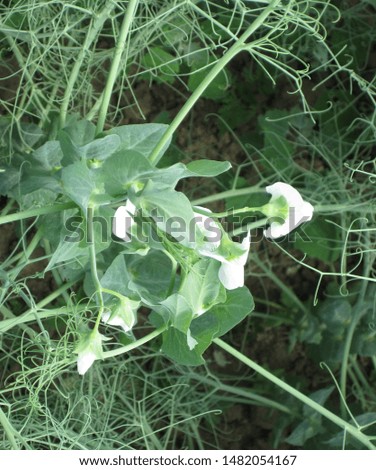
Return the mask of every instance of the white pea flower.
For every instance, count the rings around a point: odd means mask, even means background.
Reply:
[[[198,245],[196,249],[201,256],[212,258],[221,262],[221,266],[218,275],[220,281],[225,288],[229,290],[235,289],[244,285],[244,267],[247,261],[250,247],[250,235],[249,231],[241,243],[237,243],[230,240],[227,235],[220,230],[219,224],[209,217],[205,215],[195,213],[196,217],[196,224],[206,240]],[[209,209],[198,207],[204,211],[210,213]]]
[[[115,213],[113,221],[113,232],[117,237],[122,239],[126,242],[130,242],[131,238],[129,234],[131,230],[131,227],[135,224],[134,217],[136,212],[136,208],[132,202],[128,199],[125,205],[118,207]]]
[[[311,220],[313,214],[314,208],[309,202],[304,201],[300,193],[290,185],[282,182],[278,182],[266,187],[266,191],[272,196],[268,204],[262,207],[265,215],[281,219],[281,222],[275,220],[271,222],[270,227],[264,231],[264,235],[270,238],[278,238],[286,235],[304,222]]]
[[[215,259],[221,262],[221,266],[218,273],[219,279],[224,287],[229,290],[232,290],[244,286],[244,267],[247,261],[250,247],[250,234],[249,231],[241,243],[232,242],[229,238],[226,243],[228,249],[226,255],[221,254],[221,249],[215,250],[199,249],[198,251],[201,255]],[[231,254],[230,250],[235,252]],[[235,250],[231,250],[231,248],[235,248]]]
[[[77,370],[80,375],[84,375],[90,367],[91,367],[95,360],[103,358],[102,357],[103,350],[102,345],[102,340],[108,339],[95,330],[90,331],[86,332],[82,335],[78,344],[75,351],[78,355],[77,362]]]
[[[123,295],[112,311],[108,310],[103,313],[101,319],[105,323],[115,326],[120,326],[124,331],[126,333],[130,331],[137,321],[137,310],[140,306],[140,302],[131,300]]]

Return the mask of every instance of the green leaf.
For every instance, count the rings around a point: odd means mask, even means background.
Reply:
[[[15,168],[11,167],[6,167],[4,172],[0,172],[0,195],[7,196],[9,195],[11,190],[17,186],[20,180],[21,175],[20,170],[16,170]]]
[[[128,272],[126,263],[126,259],[124,255],[120,253],[113,261],[107,269],[100,281],[103,288],[110,289],[123,295],[127,297],[132,294],[132,290],[128,287],[131,277]]]
[[[132,150],[141,153],[146,158],[148,158],[168,128],[168,125],[164,124],[150,123],[152,124],[141,124],[121,126],[110,130],[106,134],[115,134],[119,136],[121,140],[121,151]],[[169,140],[158,155],[159,157],[163,154],[170,144],[170,140]]]
[[[68,135],[73,143],[78,146],[82,146],[87,144],[94,140],[95,136],[95,125],[87,120],[80,120],[73,123],[63,128],[63,132]]]
[[[187,333],[193,317],[192,307],[184,297],[178,293],[174,293],[159,304],[154,306],[154,310],[161,315],[164,320],[165,325],[166,324],[170,323],[170,325],[186,335]]]
[[[23,210],[40,207],[44,207],[48,205],[52,205],[55,201],[57,197],[57,193],[47,189],[41,188],[34,191],[23,196],[20,204]]]
[[[140,152],[133,150],[126,150],[121,150],[116,152],[108,159],[104,162],[102,167],[98,172],[98,177],[103,183],[107,193],[114,196],[124,194],[132,183],[143,180],[146,180],[148,176],[152,175],[154,169],[147,159]]]
[[[95,127],[91,122],[84,120],[76,121],[59,131],[58,136],[62,151],[64,155],[62,162],[64,166],[68,165],[82,158],[82,154],[80,148],[91,142],[95,139]]]
[[[96,160],[101,161],[108,159],[119,147],[121,143],[121,141],[118,135],[114,134],[112,135],[108,135],[102,138],[96,139],[89,143],[84,146],[80,147],[80,153],[83,158]]]
[[[160,47],[154,47],[148,48],[148,52],[143,57],[141,61],[144,67],[150,70],[150,75],[158,82],[163,82],[172,83],[176,80],[176,75],[179,71],[179,63],[176,58],[166,51]]]
[[[231,163],[227,161],[223,162],[211,160],[197,160],[187,164],[187,168],[188,172],[187,176],[213,177],[214,177],[225,172],[231,168]]]
[[[56,169],[60,165],[63,155],[60,145],[60,141],[48,141],[40,147],[34,151],[31,155],[31,161],[42,169],[46,171],[52,171]]]
[[[86,217],[88,207],[91,205],[101,204],[109,200],[109,198],[105,192],[104,184],[97,181],[96,174],[88,168],[85,161],[78,161],[62,169],[62,180],[64,193],[69,196],[72,200],[80,206]]]
[[[174,361],[180,364],[190,366],[196,366],[206,363],[202,357],[203,353],[211,343],[212,338],[210,334],[206,336],[205,332],[201,332],[199,344],[192,350],[189,348],[187,340],[187,335],[172,327],[163,334],[163,344],[161,349],[164,354]]]
[[[318,412],[312,411],[312,408],[304,404],[303,411],[305,418],[293,431],[286,440],[288,444],[300,447],[304,445],[307,440],[322,432],[323,428],[321,424],[322,420],[322,416]],[[309,397],[317,403],[323,406],[334,389],[334,385],[312,393]]]
[[[202,97],[207,98],[214,100],[220,100],[224,98],[228,92],[228,89],[230,85],[230,77],[229,72],[223,69],[212,81],[201,95]],[[198,71],[194,71],[189,77],[188,82],[188,89],[192,92],[201,84],[208,74],[212,67],[210,66],[202,69]]]
[[[334,225],[329,223],[322,217],[318,217],[303,227],[305,236],[304,237],[297,236],[294,246],[306,254],[328,263],[336,261],[341,255],[343,247],[338,234],[338,230]]]
[[[253,298],[247,287],[241,287],[227,292],[227,297],[225,302],[214,306],[210,311],[205,314],[206,315],[215,317],[218,324],[218,330],[215,337],[220,337],[232,329],[252,312],[254,308],[254,303]]]
[[[129,288],[138,293],[145,303],[152,305],[158,304],[167,297],[171,281],[172,271],[172,261],[162,251],[150,251],[146,256],[130,255],[127,258],[127,269],[130,279]]]
[[[194,264],[191,270],[185,278],[179,290],[179,294],[185,298],[194,316],[200,315],[207,311],[214,305],[220,302],[224,302],[226,298],[226,291],[218,279],[218,274],[220,263],[216,260],[205,258]]]
[[[144,213],[154,218],[158,228],[174,237],[183,244],[188,245],[195,241],[192,232],[195,228],[194,221],[194,214],[189,200],[184,194],[170,189],[161,188],[158,184],[149,181],[139,197],[134,199],[134,203],[143,210]]]
[[[322,302],[319,306],[318,311],[319,316],[321,320],[324,324],[324,328],[330,331],[331,333],[336,334],[347,329],[352,319],[354,314],[351,305],[346,299],[340,298],[338,299],[327,299]]]
[[[66,211],[61,215],[62,219],[60,226],[54,227],[49,226],[45,218],[44,226],[44,230],[60,229],[59,243],[54,249],[52,256],[46,268],[46,271],[53,269],[56,265],[78,262],[83,268],[89,260],[89,251],[87,246],[82,246],[82,242],[85,236],[85,231],[82,227],[83,219],[79,216],[76,209]],[[75,216],[75,222],[73,226],[66,222]]]
[[[171,327],[163,334],[163,340],[162,351],[173,360],[184,365],[199,365],[204,363],[202,356],[204,352],[210,345],[213,339],[221,336],[231,329],[248,315],[254,307],[253,298],[246,287],[227,292],[227,298],[225,303],[217,305],[207,312],[192,321],[187,335],[175,328]],[[191,350],[192,339],[198,344]]]

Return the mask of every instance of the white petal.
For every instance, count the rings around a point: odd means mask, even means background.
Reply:
[[[110,319],[111,314],[112,313],[107,311],[102,314],[101,320],[105,323],[114,326],[119,326],[123,329],[125,333],[129,332],[131,330],[134,323],[134,321],[132,325],[128,325],[124,319],[119,315],[117,315]]]
[[[290,185],[282,182],[278,182],[265,188],[267,192],[272,195],[272,200],[281,196],[285,198],[289,208],[289,214],[287,219],[282,224],[275,221],[271,223],[270,227],[266,230],[264,230],[264,236],[271,238],[279,238],[286,235],[304,222],[311,220],[313,214],[314,208],[310,203],[304,201],[302,197],[298,191]]]
[[[302,196],[300,194],[295,188],[288,184],[282,182],[278,182],[266,187],[267,192],[272,195],[272,199],[275,199],[281,196],[285,198],[287,202],[289,207],[299,207],[303,202]]]
[[[284,224],[280,224],[277,222],[273,222],[271,223],[269,228],[265,230],[264,231],[264,236],[265,236],[269,238],[279,238],[284,236],[288,234],[293,228],[290,228],[289,221],[287,220]]]
[[[221,282],[226,289],[231,290],[244,286],[244,265],[240,265],[233,262],[223,262],[219,270],[219,278]]]
[[[77,368],[78,372],[80,375],[84,375],[94,362],[96,359],[96,355],[93,353],[95,352],[87,351],[78,355],[77,364]]]
[[[129,199],[125,206],[120,206],[116,211],[113,220],[113,232],[117,237],[122,239],[125,241],[130,241],[130,237],[128,234],[132,226],[135,222],[132,216],[135,212],[136,209]]]
[[[198,228],[203,235],[208,241],[209,247],[210,245],[209,251],[213,250],[219,247],[221,240],[222,235],[217,222],[210,217],[199,213],[194,213],[195,217],[195,223]],[[209,210],[205,208],[197,206],[200,209],[210,214]]]
[[[245,265],[247,261],[249,253],[251,240],[250,233],[250,231],[248,231],[246,236],[242,241],[240,245],[241,245],[241,249],[242,248],[245,250],[243,254],[237,258],[239,264]]]

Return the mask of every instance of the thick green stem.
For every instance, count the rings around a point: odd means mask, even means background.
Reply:
[[[67,83],[60,110],[60,127],[63,128],[65,123],[69,104],[74,87],[79,75],[80,70],[84,60],[90,49],[92,42],[97,39],[99,31],[102,29],[103,25],[116,5],[116,2],[108,1],[102,11],[92,19],[83,45],[78,55],[75,59],[75,63],[71,72]]]
[[[149,158],[150,161],[156,166],[161,157],[161,151],[171,138],[174,133],[188,114],[192,108],[210,84],[216,77],[236,55],[244,49],[246,40],[260,27],[261,27],[267,18],[273,11],[280,0],[273,0],[269,6],[265,8],[262,12],[240,37],[216,63],[209,71],[205,78],[195,90],[180,110],[154,149]]]
[[[87,213],[87,222],[88,240],[90,259],[90,263],[92,280],[94,285],[99,304],[99,311],[95,326],[95,330],[99,328],[99,324],[104,308],[104,301],[103,296],[102,289],[99,278],[97,269],[96,252],[95,246],[94,229],[93,221],[94,215],[94,208],[89,206]]]
[[[193,200],[191,204],[195,206],[209,203],[225,199],[228,199],[240,196],[245,196],[250,195],[256,193],[262,193],[264,190],[258,187],[253,187],[251,188],[232,189],[225,191],[219,193]]]
[[[364,312],[364,301],[366,294],[368,285],[368,281],[364,280],[361,285],[358,299],[354,307],[353,312],[352,320],[349,326],[346,337],[343,352],[340,377],[340,390],[344,400],[346,400],[347,378],[348,366],[351,347],[356,328]],[[369,276],[372,265],[369,254],[366,254],[363,271],[363,275],[366,279]],[[341,411],[342,417],[346,417],[347,413],[346,405],[345,401],[341,401]],[[368,247],[371,244],[369,235],[366,234],[367,243]]]
[[[347,422],[308,397],[283,381],[232,347],[222,340],[217,338],[213,342],[234,357],[258,373],[308,406],[337,425],[364,445],[368,449],[376,450],[376,448],[372,443],[370,438],[364,434],[357,428]]]
[[[25,219],[39,216],[58,212],[77,207],[75,203],[66,203],[64,204],[59,204],[22,211],[15,213],[9,214],[0,218],[0,225],[11,222],[18,221]]]
[[[113,89],[118,73],[121,60],[130,28],[132,23],[139,0],[130,0],[128,4],[121,28],[119,38],[116,47],[108,78],[106,82],[98,118],[96,129],[96,133],[98,134],[103,131],[104,126]]]

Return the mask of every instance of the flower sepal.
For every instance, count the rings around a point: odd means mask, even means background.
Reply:
[[[109,339],[102,335],[95,329],[89,330],[82,333],[79,341],[76,347],[74,352],[78,354],[77,363],[77,370],[80,375],[84,375],[94,362],[96,360],[103,358],[103,352],[102,341]]]
[[[137,322],[137,311],[141,302],[132,300],[127,297],[118,295],[119,297],[111,310],[106,310],[102,315],[101,320],[105,323],[109,325],[115,326],[119,326],[123,329],[125,333],[129,332]]]
[[[260,210],[264,215],[268,217],[279,218],[283,221],[287,221],[289,214],[289,206],[287,201],[284,196],[280,196],[276,198],[272,198],[269,202],[260,208]]]

